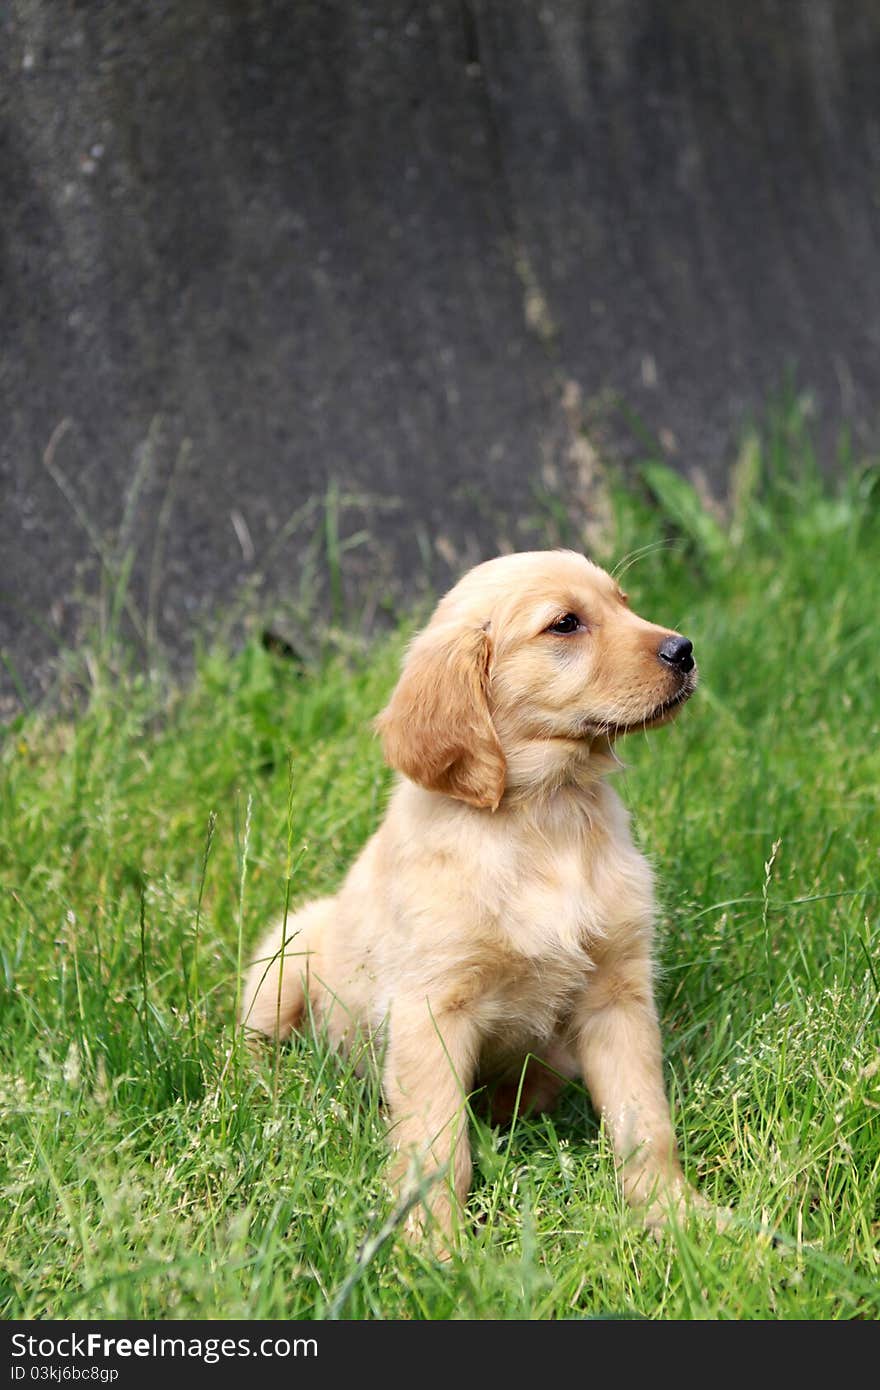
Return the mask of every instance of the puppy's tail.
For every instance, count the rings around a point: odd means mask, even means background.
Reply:
[[[262,940],[245,977],[243,986],[240,1021],[246,1029],[283,1041],[302,1025],[308,1001],[317,1002],[321,965],[323,930],[334,900],[325,899],[306,906],[283,922],[277,922]]]

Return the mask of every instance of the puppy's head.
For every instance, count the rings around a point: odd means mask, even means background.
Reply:
[[[507,555],[473,568],[441,601],[429,625],[411,644],[399,683],[378,722],[388,762],[413,781],[482,808],[496,809],[507,791],[523,796],[607,772],[609,745],[619,735],[656,726],[670,720],[696,687],[697,673],[689,640],[633,614],[616,580],[582,556],[565,550]]]

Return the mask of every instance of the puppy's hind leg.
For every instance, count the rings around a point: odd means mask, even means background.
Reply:
[[[313,1002],[317,992],[324,929],[334,905],[334,899],[325,899],[306,906],[283,921],[276,923],[261,941],[244,980],[240,1020],[245,1029],[284,1041],[302,1025],[310,996]]]

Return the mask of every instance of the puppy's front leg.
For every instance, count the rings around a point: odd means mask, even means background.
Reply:
[[[603,1116],[618,1160],[625,1195],[631,1203],[644,1209],[646,1225],[661,1226],[671,1207],[680,1210],[689,1193],[679,1164],[668,1104],[663,1087],[661,1041],[652,992],[650,962],[647,957],[600,965],[585,994],[577,1017],[579,1058],[585,1081],[595,1107]]]
[[[479,1033],[474,1023],[460,1009],[433,1013],[426,998],[414,1003],[396,1003],[392,1009],[388,1045],[383,1073],[384,1093],[390,1110],[391,1138],[396,1154],[392,1174],[402,1196],[409,1192],[411,1183],[434,1179],[425,1197],[426,1204],[447,1239],[454,1231],[456,1208],[466,1200],[472,1168],[467,1128],[466,1099],[474,1083]],[[424,1234],[424,1210],[418,1206],[411,1212],[405,1229],[412,1240]]]

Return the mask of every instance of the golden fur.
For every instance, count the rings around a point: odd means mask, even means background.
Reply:
[[[654,900],[651,869],[631,839],[627,811],[604,777],[617,765],[612,746],[619,734],[665,722],[693,691],[697,671],[687,656],[672,665],[658,649],[676,635],[633,614],[614,579],[577,553],[553,551],[513,554],[478,565],[447,594],[408,652],[398,684],[377,723],[388,762],[401,773],[381,827],[368,842],[335,897],[310,903],[267,934],[246,977],[242,1019],[251,1030],[284,1039],[311,1018],[341,1047],[367,1037],[380,1057],[399,1186],[417,1174],[429,1181],[428,1206],[448,1238],[471,1181],[465,1102],[477,1086],[496,1081],[496,1114],[509,1108],[528,1057],[522,1104],[547,1106],[566,1077],[581,1074],[611,1137],[627,1196],[653,1225],[689,1195],[683,1183],[661,1075],[661,1045],[653,996],[652,935]],[[421,1212],[409,1222],[413,1235],[421,1229]]]

